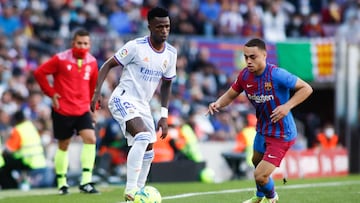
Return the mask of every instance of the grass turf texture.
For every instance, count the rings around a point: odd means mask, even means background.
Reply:
[[[289,180],[284,186],[281,180],[275,180],[277,191],[280,197],[279,202],[292,203],[324,202],[328,203],[349,202],[357,202],[360,198],[360,175],[351,175],[346,177],[326,178],[303,179]],[[195,182],[197,183],[148,183],[157,188],[160,192],[163,198],[162,203],[239,203],[249,198],[253,195],[254,187],[254,182],[251,180],[238,180],[219,183],[214,183],[210,184]],[[58,195],[56,188],[42,189],[33,189],[29,191],[11,190],[6,190],[0,191],[0,202],[13,203],[93,203],[124,203],[122,196],[124,188],[123,186],[104,186],[98,185],[97,187],[102,194],[96,195],[80,194],[77,187],[70,188],[70,194],[65,196]]]

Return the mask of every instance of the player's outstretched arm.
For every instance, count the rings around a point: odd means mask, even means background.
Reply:
[[[210,103],[208,107],[208,111],[207,114],[209,114],[209,112],[212,116],[215,112],[219,112],[220,109],[230,104],[240,93],[235,91],[231,86],[227,91],[214,102]]]
[[[100,94],[102,85],[109,71],[114,67],[119,66],[119,64],[115,59],[114,57],[110,57],[100,68],[100,70],[99,72],[95,89],[94,94],[91,101],[90,107],[92,112],[94,112],[95,111],[97,102],[99,102],[100,98]]]

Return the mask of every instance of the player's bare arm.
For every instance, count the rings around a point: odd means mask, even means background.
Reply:
[[[219,112],[220,109],[230,104],[240,93],[235,91],[235,90],[230,87],[225,93],[214,102],[210,103],[209,105],[207,114],[211,113],[209,114],[213,115],[215,112]]]
[[[295,107],[309,97],[313,91],[312,87],[310,85],[299,78],[298,77],[295,87],[295,92],[294,94],[285,104],[281,105],[274,109],[270,117],[271,117],[272,122],[274,122],[274,123],[278,121],[288,114],[291,109]]]
[[[161,94],[161,104],[162,108],[168,108],[169,98],[169,96],[171,92],[172,81],[170,80],[162,80],[162,84],[160,88]],[[157,128],[158,131],[161,127],[162,133],[162,135],[160,136],[162,139],[166,138],[168,131],[167,117],[163,116],[159,119],[158,123]]]
[[[100,94],[102,85],[109,71],[114,67],[119,66],[119,64],[115,59],[114,57],[110,57],[100,68],[100,70],[99,72],[97,81],[93,97],[92,98],[90,106],[92,112],[94,112],[95,111],[97,102],[100,102]]]

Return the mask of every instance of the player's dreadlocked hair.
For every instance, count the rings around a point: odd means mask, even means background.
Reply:
[[[168,10],[167,10],[164,8],[158,7],[154,7],[156,8],[153,8],[148,12],[147,17],[148,22],[149,22],[155,18],[156,17],[168,17],[169,15]]]

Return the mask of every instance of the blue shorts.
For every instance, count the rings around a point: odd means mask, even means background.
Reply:
[[[279,167],[282,160],[285,157],[286,153],[295,142],[295,139],[288,141],[283,140],[282,138],[276,137],[265,136],[258,133],[257,133],[254,140],[254,151],[256,151],[263,154],[263,160],[264,160],[278,167]]]

